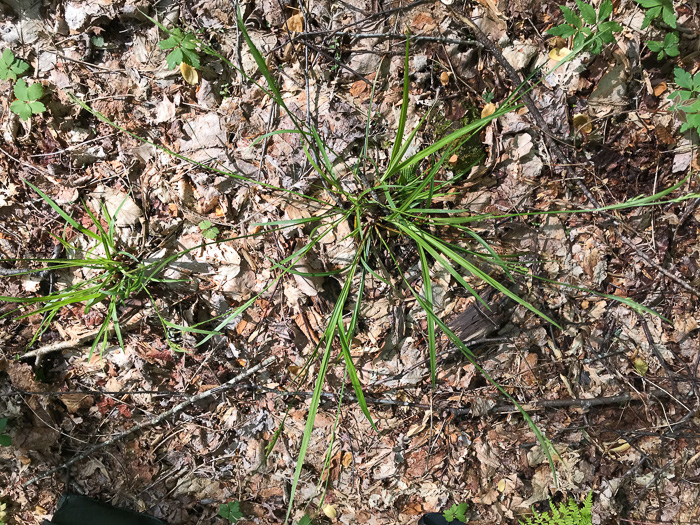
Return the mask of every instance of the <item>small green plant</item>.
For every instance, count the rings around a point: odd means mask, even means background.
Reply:
[[[159,47],[164,50],[173,50],[166,56],[166,62],[169,69],[174,69],[179,66],[183,78],[190,84],[196,84],[198,81],[197,69],[200,65],[200,61],[199,50],[202,49],[206,54],[210,48],[202,43],[192,31],[184,31],[177,27],[169,29],[156,20],[143,13],[141,13],[167,35],[168,37],[158,42]]]
[[[0,446],[4,446],[6,447],[11,446],[12,440],[10,436],[3,433],[7,425],[8,419],[6,418],[0,418]]]
[[[613,34],[622,30],[622,26],[618,23],[608,19],[612,16],[613,8],[611,0],[602,0],[597,13],[594,7],[580,0],[575,0],[580,14],[575,13],[572,9],[564,5],[560,5],[566,23],[559,25],[548,30],[548,34],[565,38],[573,37],[573,48],[579,51],[588,50],[594,54],[600,53],[604,44],[611,44],[617,42]]]
[[[298,525],[311,525],[312,523],[312,521],[309,515],[308,514],[304,514],[304,516],[299,520]]]
[[[99,50],[105,50],[114,49],[117,47],[115,44],[111,44],[106,42],[103,36],[97,35],[93,35],[91,38],[91,42],[94,47]]]
[[[673,102],[671,109],[679,112],[680,117],[684,122],[679,131],[684,132],[693,129],[700,135],[700,71],[693,75],[689,72],[677,66],[674,70],[674,80],[676,84],[680,89],[670,94],[669,97]]]
[[[230,83],[226,82],[222,84],[221,85],[219,89],[219,95],[224,98],[229,97],[231,96],[232,90],[232,86]]]
[[[0,57],[0,79],[5,80],[11,80],[16,81],[18,77],[25,73],[29,68],[29,64],[20,59],[16,58],[12,51],[9,49],[5,49]]]
[[[167,265],[192,249],[180,252],[153,262],[146,262],[127,250],[119,248],[116,236],[116,218],[126,199],[122,202],[114,213],[110,214],[106,206],[102,204],[102,213],[108,224],[103,226],[101,220],[85,205],[84,210],[92,224],[90,229],[83,226],[70,216],[49,197],[31,183],[24,181],[48,204],[60,215],[73,232],[80,234],[71,242],[65,232],[63,236],[50,235],[64,247],[69,257],[64,259],[31,259],[9,260],[13,262],[41,264],[46,266],[27,270],[16,275],[36,273],[46,269],[57,270],[82,270],[87,278],[45,296],[27,297],[0,296],[0,301],[18,304],[17,309],[6,312],[2,317],[14,315],[19,312],[15,319],[21,319],[36,315],[42,316],[39,326],[28,346],[32,345],[48,328],[55,317],[63,311],[84,304],[84,315],[101,304],[102,322],[90,350],[90,355],[100,344],[100,353],[106,348],[113,329],[120,346],[124,346],[120,325],[119,316],[125,305],[125,301],[139,294],[146,295],[155,307],[151,289],[155,283],[175,282],[171,279],[158,278],[159,274]],[[175,350],[183,350],[168,337],[168,327],[178,329],[182,328],[165,320],[156,308],[155,312],[162,324],[170,347]],[[78,239],[87,245],[78,244]],[[41,305],[32,310],[33,305]],[[209,333],[200,329],[199,333]]]
[[[24,79],[19,79],[14,86],[14,93],[17,98],[11,105],[10,109],[19,116],[21,120],[28,120],[34,114],[39,114],[46,111],[46,107],[39,100],[43,95],[43,88],[41,84],[37,82],[28,86]]]
[[[677,20],[672,0],[635,0],[636,2],[647,10],[642,26],[642,30],[646,28],[656,19],[660,18],[669,26],[675,30],[677,26]]]
[[[679,41],[678,33],[673,32],[669,32],[665,36],[663,41],[647,41],[646,44],[651,51],[657,53],[657,59],[661,60],[665,57],[673,57],[678,56],[680,52],[678,47]]]
[[[180,28],[175,28],[169,31],[169,37],[157,43],[162,50],[173,50],[167,55],[166,60],[169,69],[174,69],[184,62],[195,68],[200,67],[200,60],[197,51],[198,41],[193,32],[183,32]]]
[[[468,503],[462,503],[458,504],[454,503],[451,508],[443,512],[443,516],[447,522],[450,522],[456,520],[466,523],[466,511],[468,507]]]
[[[6,508],[7,504],[5,503],[0,503],[0,525],[5,525],[5,520],[7,517]]]
[[[534,516],[519,522],[522,525],[592,525],[592,492],[590,492],[584,501],[582,508],[572,499],[565,503],[563,502],[557,506],[550,502],[550,512],[539,513],[533,510]]]
[[[213,226],[209,220],[202,220],[198,225],[198,226],[202,232],[202,236],[207,239],[212,240],[216,239],[216,238],[219,233],[219,229]]]
[[[220,505],[218,515],[222,517],[232,523],[236,523],[240,519],[244,516],[243,515],[239,507],[239,502],[235,501]]]
[[[333,57],[335,59],[333,64],[330,67],[330,71],[333,72],[340,68],[339,67],[338,63],[341,59],[341,44],[339,38],[335,37],[328,47],[330,53]]]

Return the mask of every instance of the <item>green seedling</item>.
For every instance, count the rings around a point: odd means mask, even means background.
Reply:
[[[3,433],[7,425],[8,419],[6,418],[0,418],[0,446],[10,447],[12,443],[12,440],[10,436]]]
[[[608,19],[612,16],[613,8],[611,0],[602,0],[597,13],[594,7],[580,0],[575,0],[580,14],[565,5],[560,5],[566,23],[559,25],[548,30],[548,34],[565,38],[573,37],[573,44],[574,50],[579,51],[587,50],[594,54],[600,53],[604,44],[611,44],[617,42],[613,34],[622,30],[622,26],[618,23]]]
[[[234,501],[220,505],[218,515],[227,520],[231,523],[235,523],[243,517],[243,515],[239,507],[239,502]]]
[[[557,506],[550,502],[550,512],[539,513],[533,510],[534,516],[518,522],[522,525],[592,525],[592,492],[590,492],[584,501],[582,509],[572,498],[567,502],[563,502]]]
[[[169,69],[174,69],[184,62],[195,68],[200,67],[200,60],[197,52],[198,40],[193,32],[183,32],[179,27],[169,31],[169,37],[157,43],[161,49],[166,50],[173,49],[167,56],[166,61]]]
[[[458,504],[454,503],[452,507],[444,512],[443,516],[448,523],[455,520],[466,523],[466,511],[468,507],[468,503],[462,503]]]
[[[678,47],[679,41],[678,33],[671,32],[666,34],[663,41],[647,41],[646,45],[652,52],[657,53],[657,59],[661,60],[667,57],[673,57],[678,56],[680,52]]]
[[[671,109],[679,112],[680,118],[684,121],[680,129],[683,132],[693,129],[700,135],[700,71],[694,75],[677,66],[674,70],[674,80],[676,84],[680,89],[670,94],[669,97],[673,102]]]
[[[330,71],[333,72],[340,68],[339,67],[338,63],[341,59],[341,44],[337,36],[328,46],[329,53],[333,56],[334,62],[330,67]]]
[[[183,78],[190,84],[196,84],[198,80],[198,75],[196,70],[200,65],[199,49],[203,47],[206,53],[209,48],[205,47],[192,31],[184,31],[177,27],[169,29],[159,22],[142,12],[145,17],[153,23],[166,34],[169,36],[163,40],[159,41],[158,46],[164,50],[173,50],[166,56],[166,62],[169,69],[174,69],[179,66]]]
[[[232,85],[227,82],[222,84],[221,85],[219,89],[219,95],[224,98],[229,97],[231,96],[232,90]]]
[[[200,67],[200,60],[198,50],[200,42],[192,31],[186,32],[177,27],[170,29],[165,26],[156,20],[144,14],[151,22],[158,26],[168,37],[158,42],[159,47],[163,50],[173,49],[166,57],[166,62],[169,69],[174,69],[179,66],[183,62],[195,68]]]
[[[0,503],[0,525],[5,525],[5,520],[7,516],[6,510],[7,504],[3,502],[4,503]]]
[[[0,79],[5,80],[11,80],[16,81],[18,77],[27,72],[29,68],[29,64],[16,57],[10,49],[5,49],[0,57]]]
[[[207,220],[202,220],[198,225],[198,226],[202,232],[202,236],[207,239],[214,240],[219,233],[219,229],[213,226],[211,222]]]
[[[34,114],[39,114],[47,110],[44,104],[39,100],[43,95],[43,88],[41,84],[37,82],[28,86],[24,80],[20,78],[14,86],[14,93],[17,98],[10,106],[11,111],[19,115],[21,120],[28,120]]]
[[[104,37],[99,35],[93,35],[91,38],[91,42],[94,47],[99,50],[115,49],[117,46],[113,44],[106,43]]]
[[[677,20],[672,0],[635,0],[636,2],[647,10],[642,26],[642,30],[646,28],[655,20],[660,18],[666,24],[675,30],[677,26]]]

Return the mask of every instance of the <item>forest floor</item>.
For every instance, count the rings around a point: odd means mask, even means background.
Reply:
[[[699,4],[675,2],[680,55],[660,59],[645,42],[664,40],[664,28],[655,23],[642,29],[646,9],[631,0],[615,1],[612,17],[622,28],[598,53],[582,52],[553,72],[566,41],[545,32],[564,21],[557,2],[511,0],[390,2],[386,0],[264,0],[138,1],[6,0],[0,3],[1,46],[30,65],[23,78],[41,84],[44,109],[23,120],[11,110],[18,81],[0,79],[0,295],[10,299],[38,297],[94,277],[94,267],[57,268],[69,242],[87,249],[88,241],[46,198],[85,229],[108,229],[127,255],[153,262],[192,249],[166,266],[166,281],[117,305],[123,346],[115,335],[91,352],[98,329],[108,320],[108,299],[94,305],[66,304],[49,320],[44,313],[18,319],[15,302],[3,302],[0,320],[0,410],[11,444],[0,448],[0,502],[7,504],[5,523],[38,524],[51,516],[62,493],[74,492],[156,516],[171,525],[221,523],[220,504],[239,501],[242,523],[283,523],[291,502],[290,520],[371,524],[416,524],[420,515],[466,502],[468,523],[515,523],[532,511],[593,492],[593,523],[700,523],[699,389],[700,341],[700,215],[697,174],[700,164],[696,138],[670,106],[676,66],[694,74],[700,67]],[[335,341],[296,490],[293,482],[321,362],[316,353],[344,285],[342,269],[357,251],[348,224],[340,224],[289,273],[279,265],[313,235],[304,222],[329,200],[297,134],[270,133],[294,127],[293,121],[272,95],[235,19],[237,6],[291,113],[314,126],[334,154],[334,169],[347,181],[367,142],[373,166],[387,166],[405,107],[406,133],[419,126],[408,156],[499,107],[517,86],[497,58],[470,30],[471,19],[522,76],[537,71],[530,94],[547,127],[543,130],[524,107],[491,120],[440,169],[441,178],[466,170],[449,191],[437,196],[440,206],[493,217],[473,223],[473,230],[495,253],[513,257],[529,271],[508,277],[495,265],[487,272],[557,323],[553,324],[469,274],[463,276],[488,304],[480,303],[439,263],[429,268],[435,313],[465,342],[501,392],[437,330],[436,385],[431,385],[428,318],[408,288],[421,274],[419,255],[403,236],[390,231],[384,238],[403,265],[403,275],[391,269],[391,257],[377,247],[377,272],[368,272],[359,313],[352,313],[353,298],[342,315],[358,319],[349,349],[376,430],[354,396],[340,344]],[[197,37],[246,74],[199,50],[196,67],[168,67],[167,35],[145,15]],[[657,204],[602,212],[541,213],[616,205],[680,185]],[[552,467],[536,434],[503,392],[519,401],[556,451]],[[155,417],[260,365],[246,377],[156,422]],[[446,226],[436,233],[463,247],[479,244]],[[218,331],[212,336],[165,326],[159,317],[174,325]],[[13,276],[11,271],[28,267],[47,271]],[[408,67],[408,106],[403,101],[405,63]],[[265,227],[286,219],[289,229]],[[230,313],[249,301],[249,307],[231,319]]]

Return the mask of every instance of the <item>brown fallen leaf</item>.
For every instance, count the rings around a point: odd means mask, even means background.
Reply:
[[[69,413],[74,414],[82,410],[87,409],[94,405],[94,399],[92,396],[83,394],[68,394],[60,397],[61,400],[66,407]]]
[[[362,81],[355,81],[351,86],[349,91],[352,96],[357,97],[367,90],[367,86],[366,82]]]
[[[520,366],[520,375],[522,379],[526,384],[531,386],[537,383],[537,379],[535,375],[535,370],[537,366],[538,360],[537,354],[533,353],[529,353],[522,362]]]
[[[660,124],[655,127],[655,130],[658,138],[664,143],[670,145],[675,143],[676,139],[672,133],[670,132],[668,128]]]
[[[667,90],[667,86],[666,82],[660,82],[660,83],[656,85],[653,89],[654,95],[658,97],[662,94]]]
[[[411,29],[415,31],[422,31],[429,32],[433,30],[437,27],[437,24],[433,18],[429,15],[425,13],[420,13],[416,16],[415,16],[411,22]]]
[[[286,26],[290,32],[303,32],[303,18],[301,13],[297,13],[288,18],[286,22]]]

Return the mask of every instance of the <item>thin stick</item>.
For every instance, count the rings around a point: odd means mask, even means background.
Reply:
[[[93,341],[100,333],[100,329],[95,329],[84,334],[75,339],[64,341],[59,341],[25,353],[19,359],[35,357],[38,363],[44,355],[55,352],[78,347],[85,346]],[[138,326],[151,311],[150,310],[142,314],[138,314],[124,324],[120,324],[120,330],[123,332],[128,331]],[[112,325],[108,331],[110,337],[114,332],[114,328]]]
[[[605,397],[581,399],[570,399],[542,400],[523,405],[523,408],[528,411],[532,411],[540,409],[575,408],[589,409],[596,406],[619,404],[636,401],[647,402],[652,398],[661,398],[668,397],[669,393],[663,390],[653,390],[645,393],[630,392],[613,396]],[[515,408],[510,405],[501,405],[490,408],[489,412],[499,414],[504,414],[518,412]],[[469,409],[462,409],[462,411],[455,411],[454,415],[465,415],[470,414]]]
[[[152,427],[181,412],[186,408],[197,402],[236,387],[243,380],[263,369],[277,359],[274,357],[268,357],[264,361],[242,373],[221,385],[190,397],[176,406],[152,419],[138,424],[130,429],[119,434],[111,439],[96,445],[59,466],[49,470],[33,478],[22,485],[23,489],[24,488],[61,470],[66,469],[77,462],[91,455],[97,451],[125,438],[141,430]]]
[[[407,38],[406,34],[392,33],[357,33],[341,31],[328,30],[326,31],[320,31],[304,32],[294,36],[292,42],[311,37],[317,36],[336,37],[348,37],[354,39],[379,39],[404,40]],[[423,41],[430,42],[437,42],[449,44],[483,47],[482,43],[476,40],[466,39],[458,39],[435,36],[430,36],[419,35],[410,37],[412,42],[419,42]]]

